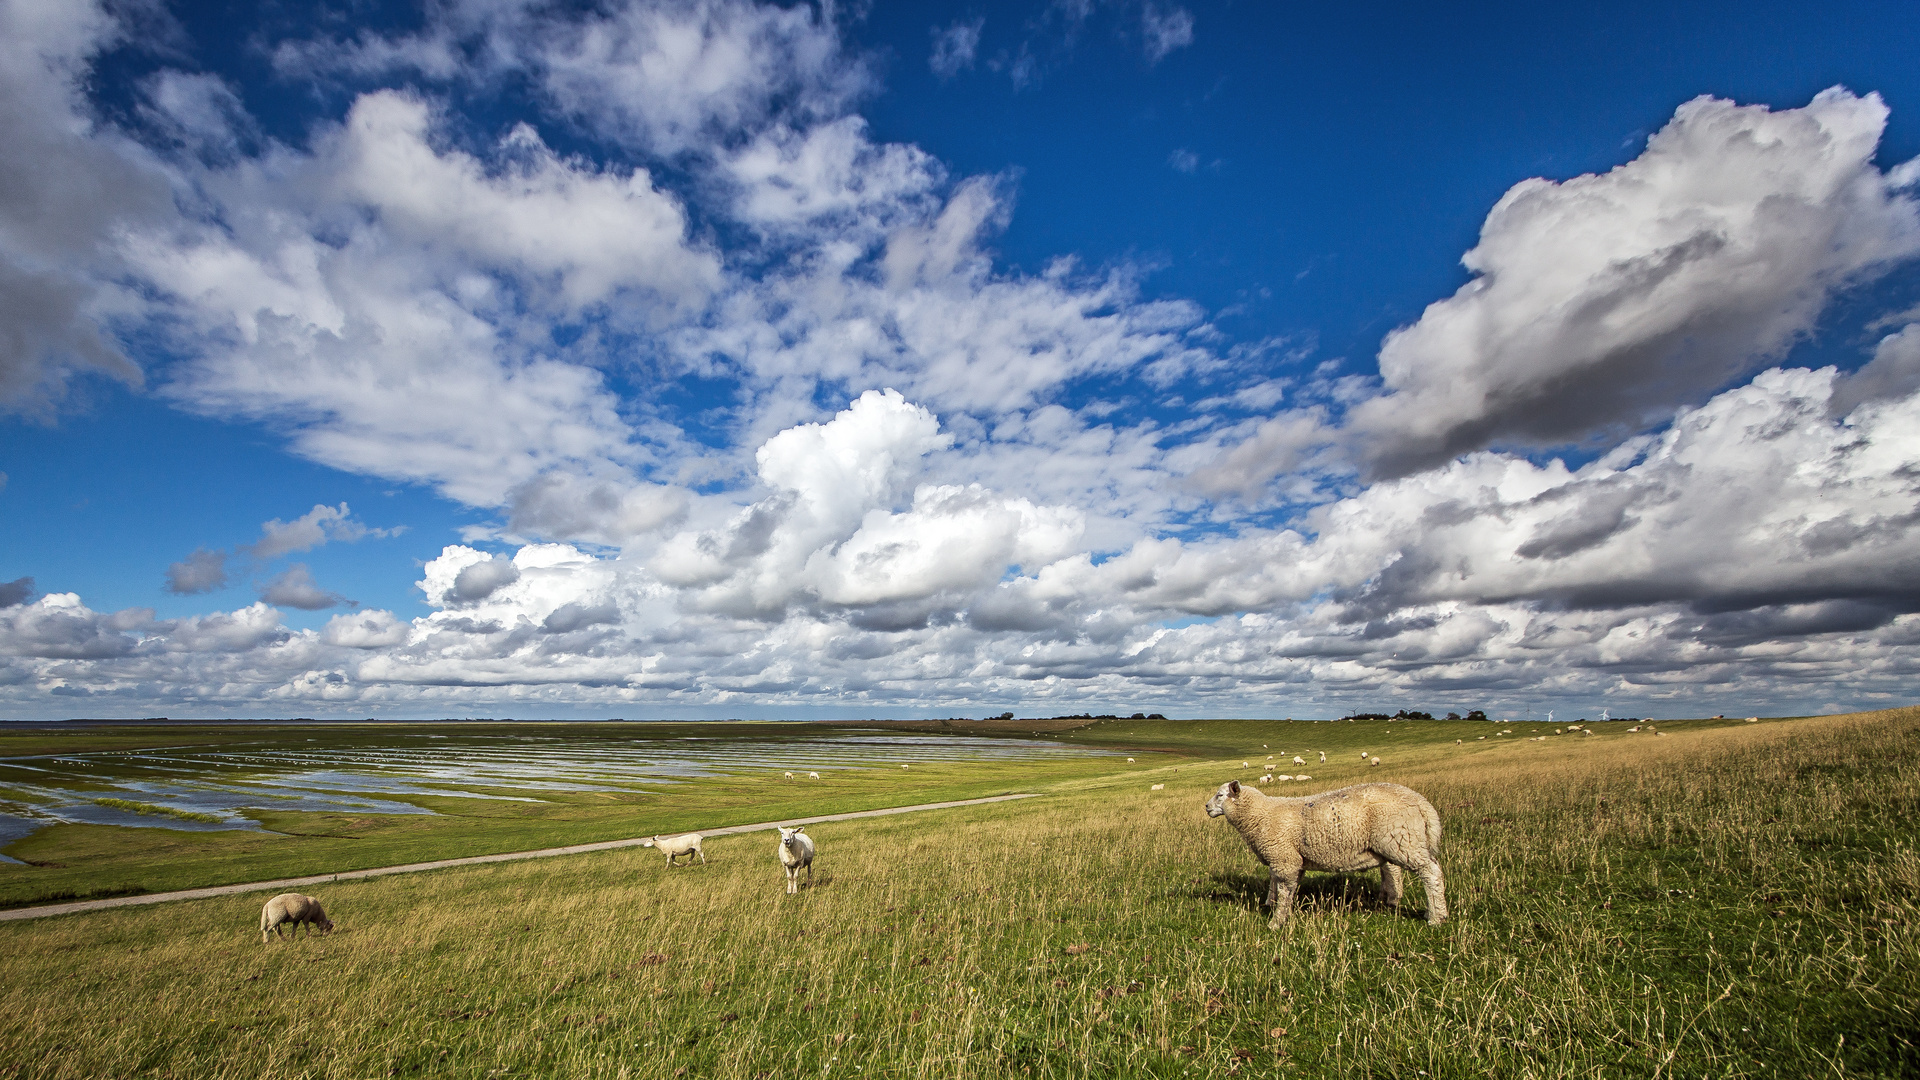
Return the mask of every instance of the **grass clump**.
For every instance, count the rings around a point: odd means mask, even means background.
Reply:
[[[1887,714],[1673,731],[1661,739],[1621,733],[1476,751],[1394,736],[1402,769],[1329,766],[1327,788],[1358,779],[1398,780],[1424,792],[1443,813],[1452,923],[1426,928],[1416,882],[1398,919],[1371,905],[1375,875],[1306,875],[1298,912],[1281,932],[1265,930],[1263,873],[1230,827],[1202,816],[1204,794],[1239,770],[1241,756],[1076,780],[1043,799],[817,826],[816,884],[788,898],[772,832],[709,840],[709,865],[668,870],[654,851],[631,850],[312,887],[340,928],[334,935],[260,946],[256,919],[265,894],[0,925],[0,1076],[914,1077],[1905,1077],[1919,1072],[1920,855],[1909,825],[1920,806],[1920,709]]]
[[[89,800],[94,804],[146,816],[163,816],[179,820],[217,824],[225,820],[221,816],[203,812],[191,811],[150,803],[112,797],[100,797]]]

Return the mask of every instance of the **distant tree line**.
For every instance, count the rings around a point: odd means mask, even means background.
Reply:
[[[1463,716],[1455,712],[1448,712],[1444,717],[1436,718],[1432,713],[1420,710],[1403,710],[1391,714],[1367,712],[1356,713],[1339,718],[1343,720],[1416,720],[1431,721],[1437,719],[1443,719],[1449,721],[1487,721],[1488,717],[1483,710],[1475,709]]]

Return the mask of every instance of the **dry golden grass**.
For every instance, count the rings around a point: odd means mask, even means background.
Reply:
[[[1418,725],[1396,725],[1394,763],[1363,776],[1411,783],[1441,808],[1453,923],[1426,928],[1417,884],[1400,918],[1371,905],[1372,877],[1308,876],[1299,914],[1276,934],[1256,909],[1265,882],[1234,832],[1200,812],[1205,794],[1240,763],[1132,772],[1026,802],[818,827],[815,885],[787,898],[771,833],[711,840],[708,866],[668,871],[658,853],[638,850],[315,887],[341,932],[262,946],[255,926],[265,895],[0,925],[0,1076],[376,1077],[393,1075],[614,1077],[981,1076],[1805,1077],[1914,1075],[1920,874],[1912,824],[1920,807],[1920,709],[1870,715],[1633,735],[1562,736],[1543,743],[1418,745]]]

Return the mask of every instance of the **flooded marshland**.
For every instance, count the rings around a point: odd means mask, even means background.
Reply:
[[[1106,755],[1110,752],[1040,740],[848,731],[784,731],[758,724],[753,729],[692,733],[684,725],[656,732],[628,727],[616,733],[541,730],[433,733],[383,730],[261,729],[257,740],[195,742],[149,748],[0,757],[0,847],[58,821],[189,830],[259,829],[253,814],[263,810],[431,815],[431,800],[442,798],[533,801],[561,792],[643,792],[702,778],[772,771],[821,772],[947,761],[1011,761]]]

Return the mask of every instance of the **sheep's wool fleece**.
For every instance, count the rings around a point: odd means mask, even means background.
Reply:
[[[1261,862],[1275,869],[1299,869],[1344,872],[1375,868],[1385,861],[1417,866],[1428,862],[1441,843],[1441,823],[1437,811],[1422,795],[1405,786],[1388,783],[1365,783],[1304,797],[1271,797],[1242,784],[1238,796],[1224,799],[1225,814]]]

